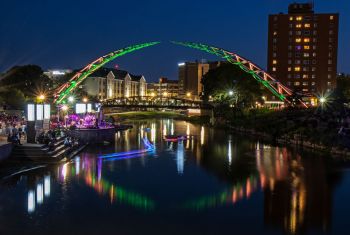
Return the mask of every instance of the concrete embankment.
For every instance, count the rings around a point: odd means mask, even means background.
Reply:
[[[0,161],[2,161],[6,159],[10,156],[12,152],[13,146],[11,143],[3,143],[5,144],[0,144]]]

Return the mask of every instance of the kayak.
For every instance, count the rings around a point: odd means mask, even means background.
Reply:
[[[164,140],[168,142],[177,142],[183,140],[185,140],[189,138],[189,136],[181,135],[166,135],[165,137],[164,135]]]

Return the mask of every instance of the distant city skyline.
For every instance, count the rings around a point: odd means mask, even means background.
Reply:
[[[132,44],[153,41],[163,41],[160,45],[133,53],[117,59],[106,66],[109,67],[118,65],[120,69],[129,71],[135,74],[144,74],[148,82],[157,81],[162,75],[171,79],[178,79],[178,62],[193,61],[197,59],[218,60],[218,57],[167,43],[172,40],[201,42],[223,48],[237,53],[264,68],[267,68],[267,47],[268,15],[278,12],[286,13],[288,9],[288,4],[296,1],[251,0],[249,4],[244,1],[223,1],[216,5],[211,1],[191,1],[179,0],[175,2],[156,1],[138,1],[118,2],[105,0],[99,1],[51,1],[39,0],[37,1],[7,1],[1,5],[4,10],[0,16],[0,71],[3,72],[15,65],[32,64],[40,65],[44,69],[73,69],[80,68],[102,55]],[[338,72],[350,73],[350,31],[346,29],[350,28],[350,4],[345,0],[333,1],[315,0],[315,11],[322,13],[335,12],[340,14]],[[304,0],[296,2],[309,2]]]

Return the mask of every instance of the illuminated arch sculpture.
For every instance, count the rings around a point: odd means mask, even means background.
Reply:
[[[109,62],[119,57],[132,52],[148,47],[161,43],[159,42],[150,42],[141,44],[133,45],[110,53],[97,59],[85,67],[74,75],[69,81],[58,88],[55,93],[55,97],[54,102],[58,104],[62,103],[68,94],[72,91],[91,74]]]
[[[199,43],[185,42],[178,42],[172,41],[172,43],[179,45],[196,49],[210,53],[222,58],[226,60],[232,64],[239,66],[241,69],[250,74],[259,82],[263,85],[282,101],[289,102],[285,97],[292,95],[292,90],[288,88],[282,84],[262,69],[248,60],[242,57],[235,53],[230,52],[223,49]]]
[[[282,101],[289,103],[291,102],[286,98],[292,95],[293,91],[282,84],[262,69],[248,60],[235,53],[230,52],[223,49],[199,43],[185,42],[179,42],[171,41],[175,44],[196,49],[210,53],[227,60],[229,62],[240,67],[241,69],[250,74],[259,82],[263,85]],[[55,96],[55,103],[62,103],[66,96],[91,74],[107,63],[119,57],[137,50],[152,46],[161,43],[159,42],[150,42],[131,46],[112,52],[104,56],[99,58],[85,67],[72,77],[69,82],[66,83],[57,89]],[[304,102],[300,101],[306,108],[307,106]]]

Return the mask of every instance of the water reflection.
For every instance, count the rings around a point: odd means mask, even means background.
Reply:
[[[277,147],[218,130],[181,121],[163,120],[145,121],[134,123],[134,130],[116,134],[116,145],[97,148],[84,152],[71,162],[36,172],[26,174],[26,190],[22,197],[26,204],[25,210],[32,216],[43,208],[50,207],[49,201],[63,192],[67,194],[74,192],[79,193],[81,183],[110,207],[103,208],[109,213],[108,209],[120,205],[142,211],[148,211],[151,219],[158,218],[159,213],[171,214],[184,216],[190,212],[199,217],[207,212],[219,212],[220,217],[229,216],[239,212],[243,205],[254,213],[260,209],[265,226],[289,234],[302,234],[311,228],[328,233],[331,229],[334,191],[342,175],[333,161],[326,158],[303,155],[283,147]],[[143,147],[142,138],[147,137],[157,146],[156,153],[157,157],[149,158],[145,155],[132,159],[126,159],[116,162],[105,162],[95,156],[113,152],[122,152]],[[176,143],[166,143],[162,137],[167,134],[182,135],[190,135],[195,137]],[[143,179],[140,175],[150,177],[155,183]],[[184,190],[184,197],[176,193]],[[129,177],[134,180],[131,188]],[[150,132],[145,132],[144,128],[149,128]]]
[[[211,208],[234,205],[236,203],[244,199],[249,199],[252,193],[258,190],[258,183],[257,179],[252,176],[245,181],[247,182],[238,183],[228,190],[226,190],[217,194],[209,196],[205,196],[186,203],[185,204],[185,208],[192,208],[197,210],[201,210]]]
[[[179,175],[182,175],[184,172],[184,148],[183,141],[181,141],[178,143],[177,150],[176,160],[177,166],[177,171]]]
[[[40,177],[37,179],[34,187],[30,187],[27,194],[27,209],[28,213],[33,213],[39,205],[43,204],[44,202],[44,197],[49,197],[51,192],[51,179],[50,175],[45,175],[44,177]]]

